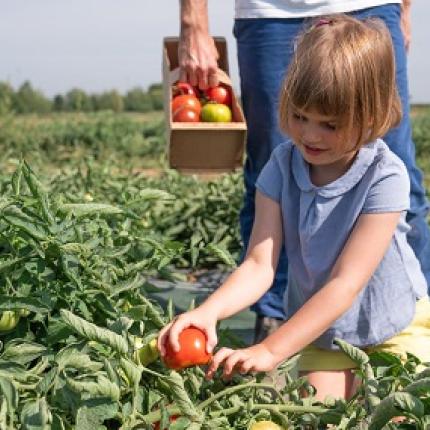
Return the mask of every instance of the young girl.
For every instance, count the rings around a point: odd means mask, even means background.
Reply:
[[[233,372],[270,371],[284,360],[301,351],[299,368],[316,388],[320,400],[329,395],[349,398],[353,389],[352,363],[334,344],[334,339],[339,338],[364,349],[375,348],[403,353],[407,350],[426,360],[430,360],[430,328],[415,327],[429,322],[430,306],[426,294],[427,286],[418,262],[406,239],[408,228],[404,217],[409,204],[409,179],[404,165],[380,138],[400,120],[400,105],[395,85],[394,59],[390,35],[382,23],[370,20],[363,22],[341,14],[315,22],[298,40],[294,59],[289,68],[280,98],[280,125],[291,139],[276,149],[257,180],[255,223],[245,259],[220,288],[197,308],[180,316],[160,332],[159,347],[164,356],[166,341],[178,351],[178,335],[186,327],[197,326],[207,334],[209,353],[217,344],[216,323],[242,310],[257,301],[271,286],[281,246],[284,242],[289,262],[289,279],[284,305],[288,319],[280,328],[259,344],[237,350],[223,348],[215,354],[208,370],[208,377],[212,377],[219,366],[223,366],[224,377],[229,378]]]

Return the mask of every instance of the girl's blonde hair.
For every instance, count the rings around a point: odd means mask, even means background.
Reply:
[[[294,56],[290,65],[281,91],[279,111],[281,129],[288,134],[288,119],[291,108],[305,111],[314,110],[321,114],[335,118],[337,129],[345,132],[345,139],[349,139],[358,132],[356,148],[383,135],[392,127],[398,124],[401,118],[401,105],[396,86],[394,53],[390,34],[382,21],[375,19],[359,20],[343,14],[328,16],[313,23],[298,39]]]

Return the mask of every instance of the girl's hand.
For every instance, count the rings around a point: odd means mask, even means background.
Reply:
[[[273,370],[282,360],[274,355],[265,345],[260,343],[244,349],[235,350],[227,348],[223,348],[215,354],[209,366],[206,376],[210,380],[220,365],[224,367],[223,374],[223,378],[230,379],[235,372],[243,373],[256,372],[265,372]]]
[[[179,340],[179,334],[185,329],[192,326],[200,329],[206,334],[207,340],[207,353],[212,353],[213,350],[217,343],[216,325],[217,319],[207,315],[207,312],[203,312],[198,308],[182,314],[177,317],[160,331],[158,338],[158,343],[157,345],[162,359],[166,353],[166,343],[170,341],[170,345],[175,352],[180,351]]]

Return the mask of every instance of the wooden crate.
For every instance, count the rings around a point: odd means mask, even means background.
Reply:
[[[170,87],[179,79],[178,58],[178,37],[168,37],[163,40],[163,77],[164,105],[166,125],[167,153],[170,167],[186,172],[209,173],[233,171],[242,167],[247,129],[242,110],[232,87],[232,115],[233,119],[231,123],[215,123],[201,122],[197,123],[173,122],[170,108],[172,96]],[[228,75],[228,67],[227,46],[225,38],[215,37],[215,41],[219,54],[219,79],[231,87],[231,81]]]

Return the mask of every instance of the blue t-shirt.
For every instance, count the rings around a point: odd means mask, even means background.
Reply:
[[[406,238],[409,227],[405,220],[409,202],[410,181],[404,164],[388,147],[383,141],[379,139],[362,147],[348,171],[336,180],[319,188],[311,182],[308,164],[294,145],[289,141],[277,147],[258,178],[256,185],[259,191],[281,205],[285,246],[289,264],[289,276],[285,299],[285,312],[289,319],[312,295],[325,285],[333,267],[360,215],[366,213],[403,212],[386,253],[367,285],[360,293],[350,309],[339,318],[314,344],[327,349],[338,349],[333,343],[335,336],[361,347],[379,344],[404,329],[414,317],[416,300],[426,295],[427,286],[418,261]]]

